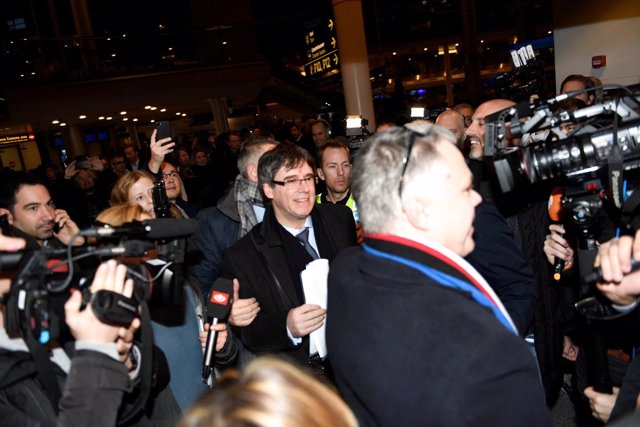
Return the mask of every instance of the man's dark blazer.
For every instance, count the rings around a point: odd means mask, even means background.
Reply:
[[[302,362],[306,361],[309,355],[308,336],[304,338],[301,345],[294,345],[288,337],[286,329],[288,311],[305,303],[303,294],[298,278],[299,272],[292,272],[292,260],[288,259],[288,251],[283,240],[284,233],[289,233],[278,224],[272,207],[268,207],[262,223],[258,224],[225,253],[221,277],[238,278],[240,286],[239,298],[248,298],[255,297],[260,305],[261,311],[249,326],[235,329],[247,348],[256,353],[285,353],[289,356]],[[342,249],[356,244],[355,224],[350,209],[343,205],[323,204],[314,206],[311,215],[320,256],[332,261]],[[312,260],[300,246],[301,252]],[[320,238],[319,232],[329,239]]]
[[[342,395],[358,417],[361,426],[493,426],[551,426],[551,421],[533,356],[524,341],[500,323],[489,310],[471,299],[469,294],[439,285],[419,271],[394,261],[374,256],[359,248],[349,248],[334,261],[329,274],[327,330],[326,334],[328,350],[337,384]],[[460,272],[425,252],[399,243],[374,239],[370,236],[365,238],[365,244],[376,249],[412,260],[468,282]]]

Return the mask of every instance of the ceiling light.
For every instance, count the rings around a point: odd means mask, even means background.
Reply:
[[[125,115],[128,113],[126,111],[122,111],[121,110],[120,115]]]
[[[80,114],[79,119],[86,119],[86,115],[81,115]]]
[[[153,111],[157,110],[157,107],[153,106],[149,109]]]
[[[188,115],[186,113],[182,113],[182,117],[186,117]]]
[[[106,120],[112,120],[112,117],[111,116],[107,116]]]
[[[148,105],[144,107],[144,109],[149,110],[153,107],[149,105]]]
[[[60,124],[61,127],[66,126],[66,123],[63,122],[61,123]]]
[[[103,120],[106,118],[103,116],[99,116],[98,118],[99,120]]]
[[[123,121],[128,121],[129,120],[126,116],[125,118],[124,116]]]
[[[54,120],[53,119],[52,124],[59,124],[60,123],[59,120]]]
[[[166,108],[163,108],[159,111],[162,112],[166,112]]]
[[[153,119],[151,119],[150,122],[153,123],[156,121]]]
[[[132,120],[133,122],[137,122],[139,120],[137,118],[133,118]]]

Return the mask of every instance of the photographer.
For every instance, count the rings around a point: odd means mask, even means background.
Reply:
[[[8,425],[50,425],[69,426],[74,425],[115,426],[123,396],[131,389],[127,366],[131,366],[130,354],[134,333],[141,323],[135,318],[128,328],[108,325],[98,320],[90,306],[82,310],[81,292],[74,292],[64,305],[66,322],[75,340],[75,351],[71,358],[60,348],[53,349],[50,363],[55,365],[55,372],[58,377],[66,377],[58,408],[54,407],[47,392],[46,383],[36,371],[36,364],[22,338],[9,337],[4,328],[4,305],[0,305],[0,417]],[[92,293],[102,290],[107,290],[130,297],[133,291],[133,282],[125,279],[126,269],[123,265],[117,266],[115,261],[107,261],[97,269],[91,288]],[[0,250],[14,251],[24,246],[24,241],[0,236]],[[0,280],[0,296],[4,297],[10,287],[9,280]]]
[[[632,272],[631,261],[640,259],[640,231],[637,231],[635,237],[627,236],[613,239],[601,245],[594,266],[602,268],[603,281],[597,284],[598,290],[612,302],[615,309],[621,312],[630,312],[636,308],[640,302],[640,272]],[[631,363],[623,380],[622,386],[611,395],[594,391],[592,387],[585,388],[585,395],[589,400],[592,412],[594,417],[604,422],[618,418],[640,408],[640,358],[636,358]]]

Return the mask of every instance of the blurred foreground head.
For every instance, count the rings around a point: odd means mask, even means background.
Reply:
[[[179,427],[354,427],[358,424],[351,411],[335,392],[311,376],[285,361],[270,357],[265,357],[252,361],[242,373],[235,370],[226,371],[217,382],[215,389],[202,396],[180,421]]]

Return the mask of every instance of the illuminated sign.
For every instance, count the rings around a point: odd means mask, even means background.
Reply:
[[[339,64],[339,58],[334,23],[333,19],[324,20],[320,19],[307,24],[307,31],[305,35],[305,42],[307,49],[307,61],[305,64],[305,71],[307,76],[314,76],[326,73],[338,68]]]
[[[12,136],[0,136],[0,144],[10,144],[26,142],[31,141],[35,141],[35,137],[34,134],[30,133],[31,134],[27,134]]]

